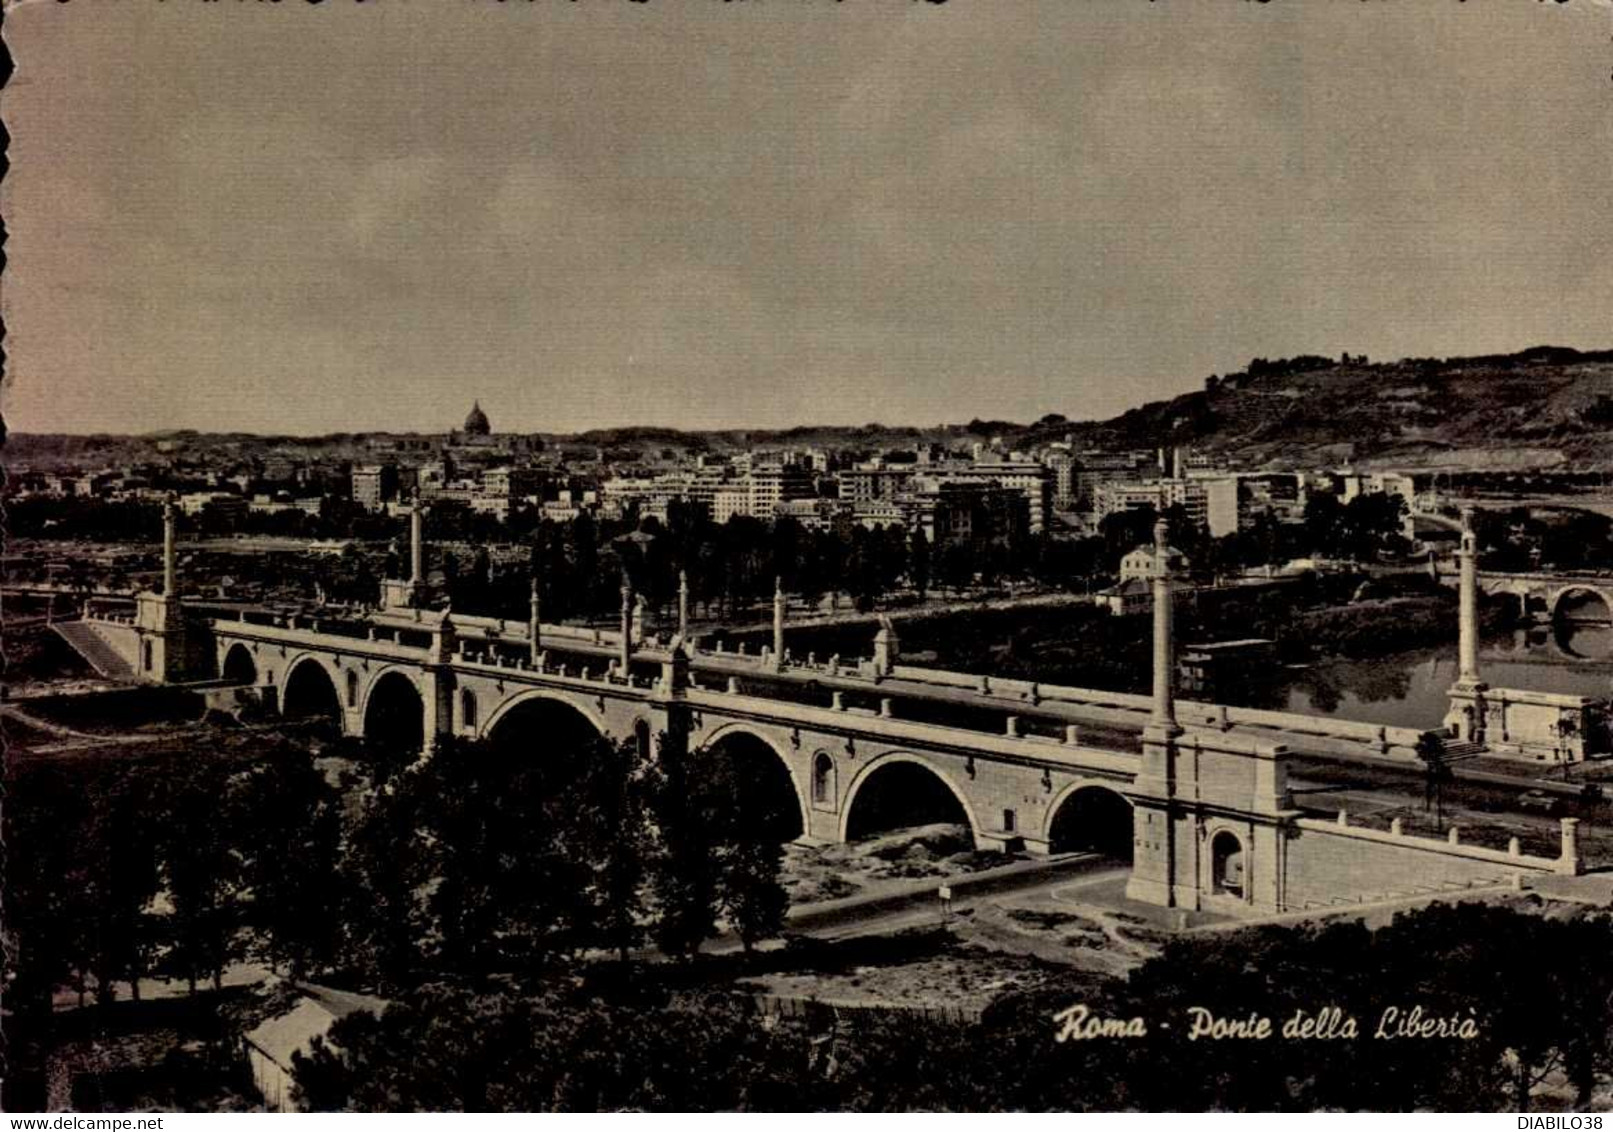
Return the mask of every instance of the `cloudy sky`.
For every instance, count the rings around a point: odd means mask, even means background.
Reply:
[[[3,204],[8,225],[6,421],[14,431],[141,431],[178,427],[300,432],[447,428],[479,397],[498,429],[567,430],[635,422],[697,427],[1104,416],[1263,356],[1349,351],[1379,357],[1487,352],[1540,344],[1613,347],[1613,131],[1608,74],[1613,9],[1606,0],[1381,0],[1157,0],[844,0],[650,0],[263,3],[78,0],[19,4],[4,28],[19,69],[1,104],[13,138]]]

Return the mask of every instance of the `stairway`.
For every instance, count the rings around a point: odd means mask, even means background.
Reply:
[[[1486,752],[1487,748],[1480,744],[1470,741],[1446,740],[1443,745],[1442,761],[1447,765],[1477,757]]]
[[[109,679],[121,681],[133,681],[136,675],[132,665],[98,633],[92,623],[80,620],[55,623],[52,628],[64,640],[102,676]]]

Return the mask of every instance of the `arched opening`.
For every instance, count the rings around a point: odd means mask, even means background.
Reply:
[[[462,728],[473,731],[478,725],[478,702],[475,693],[469,689],[462,689],[460,695],[460,720]]]
[[[652,753],[652,740],[650,724],[645,720],[641,719],[635,722],[633,729],[636,750],[638,757],[642,760],[648,760]]]
[[[835,796],[835,769],[832,757],[826,752],[819,750],[814,757],[812,776],[812,799],[815,804],[824,805],[832,804]]]
[[[1553,619],[1559,622],[1605,624],[1613,623],[1613,610],[1601,594],[1591,589],[1568,589],[1559,596],[1553,612]]]
[[[341,711],[336,688],[327,670],[317,661],[309,659],[295,664],[286,677],[282,701],[282,715],[297,719],[325,719],[339,730],[341,718]]]
[[[1134,821],[1131,804],[1118,792],[1102,786],[1084,786],[1073,791],[1060,803],[1049,826],[1049,850],[1053,853],[1089,852],[1127,862],[1133,859]]]
[[[142,642],[142,647],[141,651],[142,659],[142,670],[148,672],[154,670],[154,652],[153,643],[148,640]]]
[[[933,769],[915,762],[893,760],[877,767],[856,785],[847,803],[845,826],[847,840],[859,840],[895,831],[935,825],[957,825],[963,837],[972,847],[974,832],[967,812],[958,797]]]
[[[359,677],[355,671],[348,670],[345,677],[346,691],[346,706],[350,708],[357,706],[359,690]]]
[[[364,739],[392,756],[419,752],[424,744],[424,704],[415,682],[401,672],[393,671],[382,675],[371,689],[365,711],[364,724]]]
[[[1563,653],[1571,657],[1601,660],[1613,655],[1613,614],[1606,600],[1599,592],[1587,589],[1570,589],[1560,595],[1553,611],[1551,630],[1554,642]]]
[[[249,649],[243,643],[235,643],[227,651],[221,674],[223,679],[229,683],[249,686],[257,683],[257,667]]]
[[[1244,846],[1237,835],[1227,830],[1222,830],[1213,837],[1211,844],[1212,892],[1242,899],[1246,890]]]
[[[733,797],[733,813],[746,830],[757,837],[782,842],[794,840],[804,833],[801,806],[794,782],[784,761],[770,745],[756,736],[745,732],[733,731],[725,734],[707,747],[707,756],[725,761]]]
[[[501,714],[496,714],[487,738],[503,752],[524,758],[541,757],[550,752],[565,752],[593,742],[600,737],[600,731],[589,716],[580,709],[562,700],[542,697],[519,701]]]

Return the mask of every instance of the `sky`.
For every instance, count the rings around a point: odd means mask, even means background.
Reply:
[[[1611,0],[1272,0],[844,0],[524,0],[329,0],[323,4],[176,0],[37,0],[10,7],[3,31],[19,68],[1,98],[14,168],[0,189],[12,257],[0,287],[8,355],[1,404],[13,432],[446,430],[478,399],[498,431],[558,431],[636,424],[697,428],[1106,417],[1266,355],[1365,353],[1374,358],[1499,352],[1540,344],[1613,348],[1613,113],[1608,113]]]

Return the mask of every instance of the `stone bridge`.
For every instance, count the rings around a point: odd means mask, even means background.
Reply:
[[[501,756],[542,758],[551,743],[591,733],[640,744],[647,756],[679,758],[689,747],[723,749],[745,768],[745,780],[770,780],[798,817],[781,836],[835,843],[877,831],[882,810],[920,805],[966,825],[976,846],[1046,854],[1086,848],[1132,861],[1130,897],[1163,906],[1241,914],[1286,910],[1379,884],[1465,886],[1535,872],[1579,869],[1572,827],[1565,823],[1562,855],[1549,859],[1375,831],[1303,818],[1287,791],[1287,756],[1293,747],[1414,760],[1423,731],[1176,700],[1172,584],[1163,522],[1155,531],[1153,693],[1143,697],[903,665],[894,625],[885,622],[864,659],[793,657],[785,647],[784,594],[775,594],[773,643],[756,654],[699,649],[688,635],[686,590],[680,602],[679,635],[668,641],[642,637],[625,583],[619,628],[612,632],[541,623],[535,586],[526,623],[424,609],[418,512],[414,522],[413,579],[384,582],[382,607],[366,612],[187,609],[175,587],[169,510],[163,593],[141,593],[132,612],[92,610],[74,626],[126,659],[137,679],[166,683],[204,682],[209,696],[255,699],[289,716],[325,716],[339,731],[428,756],[447,737],[490,740]]]
[[[513,740],[541,757],[543,738],[578,722],[608,739],[636,738],[650,750],[668,734],[681,732],[693,746],[726,746],[767,763],[758,773],[780,772],[800,814],[799,835],[814,842],[846,840],[860,791],[875,778],[913,779],[913,771],[890,773],[901,765],[925,771],[954,798],[980,848],[1020,845],[1036,853],[1081,838],[1055,836],[1060,808],[1090,788],[1105,796],[1085,803],[1112,816],[1128,812],[1124,797],[1141,765],[1140,740],[1102,727],[1091,738],[1053,716],[1023,719],[1023,700],[940,687],[928,696],[891,672],[873,673],[868,665],[776,664],[767,656],[697,652],[677,643],[636,648],[622,667],[617,635],[582,633],[544,625],[545,645],[533,659],[526,644],[484,619],[425,613],[420,621],[382,616],[361,627],[214,619],[209,625],[219,674],[236,685],[258,688],[290,715],[325,714],[345,733],[417,744],[427,752],[443,737]],[[1222,738],[1221,743],[1247,747],[1243,739]],[[996,734],[982,730],[988,718],[996,721]]]
[[[1513,597],[1516,601],[1519,618],[1527,620],[1613,623],[1613,576],[1597,574],[1580,574],[1521,572],[1517,573],[1480,571],[1477,576],[1478,588],[1487,595]],[[1459,574],[1441,572],[1439,577],[1446,585],[1457,586]]]

